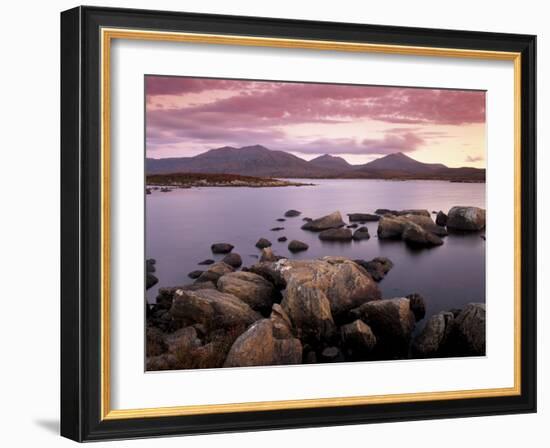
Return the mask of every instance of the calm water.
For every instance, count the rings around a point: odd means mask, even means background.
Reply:
[[[346,213],[371,212],[378,208],[399,209],[420,208],[447,212],[453,205],[465,205],[485,207],[485,184],[468,184],[433,181],[331,180],[303,181],[317,184],[311,187],[257,188],[206,188],[178,189],[166,194],[156,191],[146,197],[146,258],[155,258],[159,283],[146,292],[148,300],[153,302],[159,287],[183,285],[192,282],[187,276],[190,271],[207,268],[196,264],[207,258],[220,260],[223,256],[210,253],[210,245],[215,242],[227,242],[236,246],[233,251],[241,255],[245,266],[254,264],[260,251],[254,247],[260,236],[270,239],[276,254],[298,259],[315,258],[328,255],[340,255],[352,258],[372,259],[377,256],[386,256],[393,261],[394,267],[380,284],[384,298],[399,297],[415,292],[424,296],[427,304],[427,317],[442,310],[463,307],[468,302],[485,302],[485,242],[478,233],[467,235],[448,235],[441,247],[412,251],[403,242],[380,240],[376,237],[377,223],[367,223],[371,236],[370,240],[347,243],[332,243],[319,241],[317,234],[300,229],[303,217],[316,218],[338,210],[346,220]],[[297,254],[288,253],[287,244],[276,242],[279,236],[305,241],[310,246],[308,251]],[[289,208],[303,211],[301,216],[277,222]],[[269,231],[273,227],[286,227],[281,231]]]

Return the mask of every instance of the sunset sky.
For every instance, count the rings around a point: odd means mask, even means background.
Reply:
[[[361,164],[390,153],[402,152],[420,161],[443,163],[451,167],[466,166],[485,167],[485,92],[434,89],[256,81],[224,80],[197,78],[146,76],[146,156],[156,158],[193,156],[211,149],[226,146],[239,147],[260,144],[270,149],[287,151],[308,160],[326,153],[343,157],[352,164]]]

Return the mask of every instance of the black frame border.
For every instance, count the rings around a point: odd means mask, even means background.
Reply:
[[[81,441],[291,428],[536,412],[536,169],[536,36],[526,35],[295,20],[95,7],[78,7],[61,13],[61,435],[77,441]],[[111,420],[101,420],[101,273],[100,269],[101,203],[101,124],[100,120],[101,86],[100,31],[102,27],[298,39],[514,52],[521,53],[521,379],[521,395],[497,397],[270,411]]]

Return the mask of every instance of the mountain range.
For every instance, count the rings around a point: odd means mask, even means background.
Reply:
[[[305,178],[361,178],[384,179],[437,179],[455,181],[466,181],[483,182],[485,178],[485,170],[471,167],[451,168],[439,163],[426,163],[420,162],[400,152],[387,155],[365,164],[359,165],[351,165],[343,158],[326,154],[307,161],[285,151],[271,150],[260,145],[238,148],[227,146],[210,150],[192,157],[164,158],[160,159],[146,158],[146,174],[187,173],[211,173],[234,174],[264,177]]]

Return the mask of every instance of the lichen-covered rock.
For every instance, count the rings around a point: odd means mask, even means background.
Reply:
[[[447,228],[455,230],[468,231],[478,231],[485,228],[486,220],[486,216],[485,209],[476,207],[456,206],[451,208],[448,214],[447,224]]]
[[[288,339],[278,339],[274,337],[272,322],[268,319],[263,319],[254,323],[242,334],[237,338],[230,349],[223,367],[237,367],[271,365],[284,365],[301,363],[302,359],[302,346],[300,341],[294,338]]]
[[[328,215],[306,222],[301,228],[305,230],[317,231],[321,231],[329,229],[339,228],[345,226],[345,224],[339,211],[337,211]]]
[[[272,305],[272,311],[270,317],[273,329],[273,333],[275,337],[279,339],[283,339],[292,338],[294,335],[292,328],[292,323],[289,317],[280,304],[276,303]]]
[[[253,309],[257,311],[263,311],[271,309],[275,291],[273,285],[261,276],[251,272],[233,272],[220,277],[217,284],[219,291],[233,295],[239,298]]]
[[[236,296],[210,289],[205,289],[194,291],[187,291],[180,289],[175,292],[170,313],[173,319],[181,322],[183,327],[195,324],[202,324],[208,328],[222,328],[243,325],[249,325],[262,317],[247,304]]]

